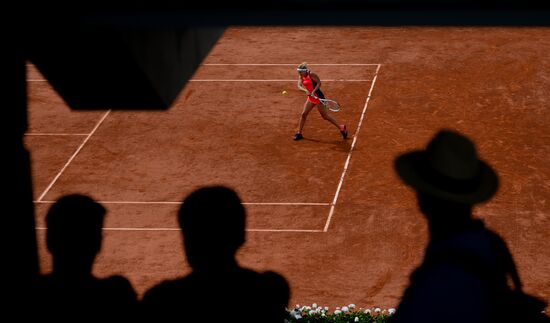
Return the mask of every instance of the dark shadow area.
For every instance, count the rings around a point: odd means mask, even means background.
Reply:
[[[218,186],[200,188],[190,194],[184,201],[178,213],[178,218],[182,233],[187,261],[193,269],[192,273],[182,278],[163,282],[148,290],[142,300],[143,317],[150,322],[158,322],[166,320],[177,320],[183,322],[213,322],[224,321],[223,316],[229,321],[240,322],[282,322],[286,316],[286,308],[290,295],[289,285],[281,275],[271,271],[261,273],[239,266],[234,256],[245,241],[246,212],[237,194],[229,188]]]
[[[99,322],[107,318],[127,321],[131,321],[137,311],[137,295],[130,283],[126,278],[117,275],[104,278],[96,278],[92,272],[94,262],[101,248],[102,240],[102,229],[106,210],[103,206],[86,196],[76,194],[64,196],[51,206],[46,216],[47,230],[46,241],[47,247],[53,258],[53,271],[49,274],[39,278],[32,292],[35,310],[32,314],[39,320],[69,322],[82,321]]]
[[[436,134],[425,150],[412,151],[401,155],[395,161],[396,171],[403,181],[417,192],[418,206],[428,223],[430,238],[422,264],[412,273],[410,283],[401,300],[394,318],[396,322],[548,322],[548,318],[543,313],[545,302],[524,293],[513,258],[504,240],[496,233],[487,228],[481,220],[472,218],[472,205],[489,200],[498,189],[499,181],[496,173],[488,163],[478,159],[474,142],[458,133],[443,129]]]

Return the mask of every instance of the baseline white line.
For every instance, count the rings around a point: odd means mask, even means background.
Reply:
[[[244,231],[255,232],[319,232],[319,233],[323,232],[322,230],[306,229],[247,229]]]
[[[190,79],[189,82],[297,82],[297,79]],[[349,79],[351,80],[343,79],[323,79],[323,82],[369,82],[373,80],[367,79]]]
[[[339,183],[333,200],[325,226],[322,232],[327,232],[333,216],[337,200],[348,168],[355,145],[357,138],[359,132],[366,113],[373,89],[377,78],[380,65],[378,65],[367,97],[364,106],[358,126],[353,136],[354,137],[344,167],[342,174],[341,174]]]
[[[164,204],[168,205],[170,204],[177,205],[182,204],[182,202],[168,201],[97,201],[97,203],[106,204],[136,204],[140,205],[153,204]],[[38,201],[34,201],[34,203],[41,204],[52,204],[57,202],[49,200],[47,201],[42,200]]]
[[[32,82],[46,82],[49,80],[45,79],[28,79],[25,81]]]
[[[297,79],[190,79],[189,82],[292,82],[297,81]],[[367,79],[323,79],[323,82],[369,82],[373,80]],[[44,82],[48,80],[40,80],[26,80],[32,82]]]
[[[118,228],[106,227],[101,230],[108,231],[181,231],[181,228]],[[245,229],[245,231],[252,232],[315,232],[322,233],[322,230],[304,229]],[[36,227],[35,230],[47,230],[47,227]]]
[[[41,201],[44,196],[48,193],[51,188],[59,178],[68,166],[73,160],[83,147],[88,141],[109,114],[111,110],[108,110],[99,121],[93,129],[88,135],[77,149],[70,158],[64,166],[48,186],[40,196],[37,201]]]
[[[287,202],[289,203],[281,202],[243,202],[242,205],[256,205],[279,206],[330,206],[332,203],[310,203],[306,202],[302,203],[298,202]],[[145,205],[150,204],[155,205],[179,205],[183,202],[167,201],[97,201],[98,203],[105,204],[132,204]],[[57,201],[50,201],[38,200],[33,203],[42,204],[52,204]]]
[[[294,202],[286,202],[288,203],[282,202],[261,203],[259,201],[258,203],[252,202],[244,202],[241,204],[246,205],[265,205],[286,206],[329,206],[332,204],[328,203],[322,203]]]
[[[209,66],[297,66],[300,64],[292,63],[206,63],[200,65]],[[342,64],[336,63],[308,63],[309,66],[380,66],[380,64],[358,63],[340,63]]]
[[[65,133],[26,133],[23,135],[28,136],[87,136],[90,134],[83,134],[75,133],[71,134]]]

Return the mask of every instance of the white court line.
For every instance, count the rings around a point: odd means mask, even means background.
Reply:
[[[211,66],[297,66],[300,64],[292,63],[206,63],[200,65]],[[361,63],[344,63],[340,64],[336,63],[308,63],[308,66],[378,66],[381,64]]]
[[[282,203],[278,202],[270,203],[265,203],[243,202],[242,205],[259,205],[282,206],[280,205],[289,206],[330,206],[330,203]],[[308,233],[323,232],[323,230],[305,229],[246,229],[246,231],[253,232],[297,232]],[[102,229],[108,231],[179,231],[179,228],[112,228],[108,227]],[[175,205],[181,205],[183,202],[148,202],[114,201],[97,201],[101,204],[149,204],[156,205],[154,204]],[[37,204],[52,204],[57,201],[33,201]],[[46,227],[36,227],[37,230],[46,230]]]
[[[101,229],[107,231],[179,231],[182,229],[178,228],[115,228],[105,227]],[[47,227],[37,227],[34,229],[39,230],[47,230]]]
[[[66,133],[26,133],[23,135],[28,136],[87,136],[90,134],[86,134],[72,133],[74,134]]]
[[[248,202],[244,202],[241,204],[246,205],[270,205],[289,206],[329,206],[332,204],[328,203],[310,203],[304,202],[306,203],[294,202],[286,202],[288,203],[282,202],[262,203]]]
[[[335,207],[343,182],[346,173],[351,159],[352,153],[354,149],[358,134],[362,124],[371,96],[378,74],[379,68],[380,70],[380,65],[378,65],[365,103],[358,126],[353,136],[353,141],[345,163],[335,195],[329,213],[323,232],[327,232],[333,216]]]
[[[247,229],[244,231],[253,232],[319,232],[319,233],[323,232],[322,230],[304,229]]]
[[[190,79],[189,82],[296,82],[298,79]],[[323,79],[323,82],[369,82],[373,80],[367,79]],[[33,80],[26,80],[32,82],[37,82],[46,81],[48,80],[42,80],[37,79]]]
[[[101,230],[108,231],[181,231],[181,228],[114,228],[106,227]],[[316,232],[320,233],[324,232],[322,230],[304,229],[245,229],[245,231],[250,232],[305,232],[312,233]],[[47,227],[36,227],[35,230],[47,230]]]
[[[255,205],[278,206],[330,206],[332,203],[312,203],[304,202],[306,203],[294,202],[243,202],[242,205]],[[149,205],[181,205],[183,202],[167,201],[97,201],[98,203],[105,204],[126,204]],[[52,204],[57,201],[50,201],[38,200],[33,203],[42,204]]]
[[[105,119],[109,114],[111,110],[108,110],[99,121],[93,129],[88,135],[78,148],[73,154],[64,166],[48,186],[40,196],[37,201],[41,201],[44,196],[48,193],[51,188],[59,178],[67,167],[81,150],[83,147],[99,127]]]
[[[189,82],[297,82],[299,79],[190,79]],[[372,80],[366,79],[323,79],[322,82],[369,82]]]
[[[205,63],[200,65],[213,66],[297,66],[300,64],[294,63]],[[377,66],[381,64],[363,63],[308,63],[308,65],[325,66]],[[35,67],[35,64],[30,63],[25,66],[31,67]]]
[[[25,81],[32,82],[46,82],[49,80],[45,79],[28,79]]]

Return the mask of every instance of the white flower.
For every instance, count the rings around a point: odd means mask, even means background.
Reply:
[[[342,311],[337,309],[337,310],[334,311],[334,314],[337,315],[341,314],[342,312]]]
[[[354,322],[359,322],[359,317],[355,317]]]
[[[312,316],[317,313],[316,312],[315,310],[310,310],[309,313],[310,316]]]
[[[326,317],[326,315],[327,314],[323,313],[322,312],[321,317]]]
[[[388,311],[390,315],[391,315],[395,314],[396,310],[395,308],[390,308]]]
[[[317,303],[313,303],[312,306],[313,309],[316,309],[318,307]]]
[[[363,312],[366,314],[371,314],[371,310],[369,309],[367,309]]]
[[[300,307],[299,303],[298,305],[297,303],[295,306],[296,309],[299,309]]]
[[[325,312],[326,311],[329,311],[329,307],[324,307]]]
[[[374,311],[376,313],[380,313],[381,311],[381,309],[379,308],[375,308]]]
[[[356,305],[354,304],[349,304],[348,307],[352,310],[356,308]]]

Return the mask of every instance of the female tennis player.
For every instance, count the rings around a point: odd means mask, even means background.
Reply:
[[[300,119],[298,129],[294,137],[295,141],[303,139],[302,131],[309,113],[315,106],[323,118],[336,126],[339,130],[343,138],[347,140],[348,132],[345,125],[340,125],[338,121],[328,113],[328,109],[321,103],[319,99],[325,99],[324,94],[320,91],[321,81],[317,74],[312,73],[305,62],[298,66],[297,70],[299,74],[298,84],[298,88],[307,93],[307,98]]]

